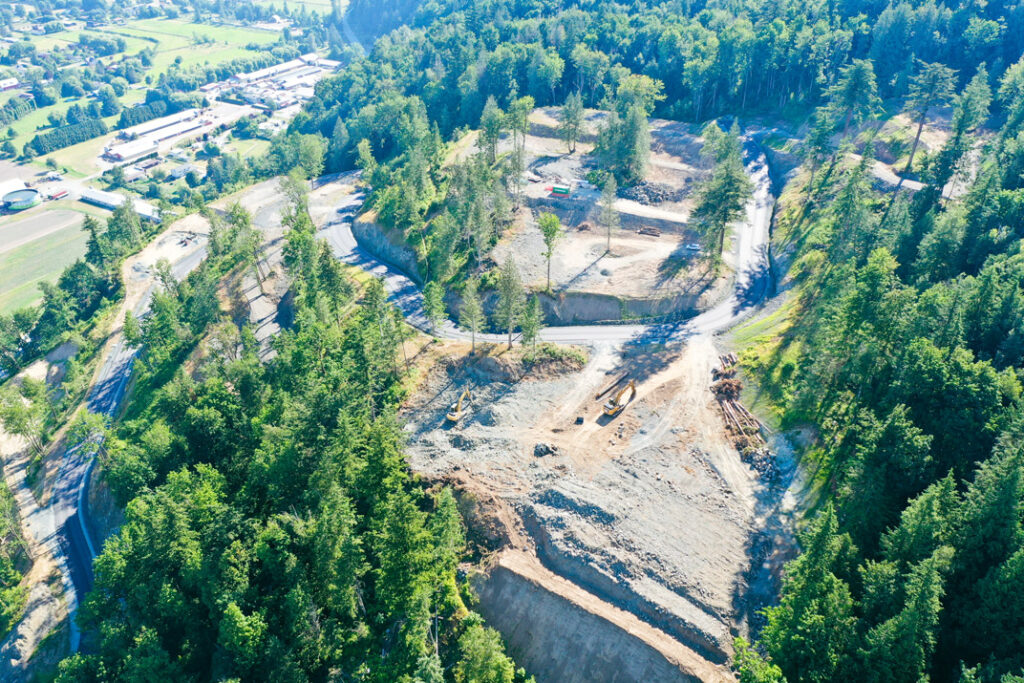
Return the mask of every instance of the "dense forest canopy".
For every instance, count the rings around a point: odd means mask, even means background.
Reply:
[[[405,465],[395,410],[403,391],[396,355],[402,336],[399,315],[387,302],[382,283],[371,279],[355,309],[356,289],[323,243],[315,241],[300,179],[285,188],[294,201],[283,217],[289,229],[286,256],[297,295],[297,323],[274,342],[277,357],[261,363],[251,330],[219,323],[213,275],[242,258],[249,226],[247,214],[237,207],[221,230],[214,256],[182,283],[165,273],[163,291],[156,294],[151,315],[132,333],[145,346],[136,394],[126,422],[109,439],[100,457],[113,493],[125,508],[126,521],[95,562],[96,581],[79,622],[97,637],[95,646],[62,662],[59,681],[218,680],[277,681],[338,680],[437,682],[456,676],[458,681],[526,681],[505,654],[499,637],[467,609],[465,587],[456,581],[456,568],[465,549],[464,525],[450,489],[424,490]],[[180,372],[180,363],[207,330],[211,352],[197,377]]]

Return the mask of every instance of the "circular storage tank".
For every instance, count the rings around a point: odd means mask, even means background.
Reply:
[[[34,189],[22,189],[5,194],[2,200],[5,206],[12,210],[21,210],[30,208],[39,204],[41,200],[40,193]]]

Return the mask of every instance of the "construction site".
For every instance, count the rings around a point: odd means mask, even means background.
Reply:
[[[445,342],[435,351],[420,386],[403,410],[411,466],[429,479],[456,486],[485,570],[474,578],[483,614],[500,629],[518,659],[541,681],[611,681],[610,672],[622,672],[623,680],[732,680],[727,664],[733,638],[757,626],[757,611],[776,595],[779,568],[792,551],[788,519],[796,504],[788,492],[796,468],[774,451],[775,436],[743,407],[738,394],[724,397],[722,386],[738,387],[732,356],[717,353],[710,336],[677,343],[598,344],[585,353],[552,352],[552,357],[497,345],[469,357],[465,343]]]
[[[602,322],[628,317],[688,316],[707,309],[727,295],[731,273],[729,263],[716,275],[701,258],[698,234],[688,225],[696,187],[707,171],[700,157],[700,136],[682,123],[652,121],[652,151],[645,181],[620,193],[615,203],[620,225],[609,233],[600,220],[600,190],[586,179],[598,165],[592,154],[596,133],[606,114],[589,111],[581,140],[575,153],[569,154],[558,133],[557,112],[543,107],[532,114],[530,132],[526,137],[527,169],[523,193],[529,211],[521,212],[518,222],[504,235],[491,256],[499,264],[509,255],[514,255],[525,282],[536,290],[546,289],[548,271],[543,238],[537,224],[537,214],[548,211],[560,217],[564,230],[554,250],[550,270],[552,295],[543,301],[549,320],[561,322]]]

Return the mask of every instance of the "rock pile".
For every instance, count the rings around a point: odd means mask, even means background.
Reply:
[[[685,188],[674,188],[668,185],[657,183],[643,182],[623,190],[619,194],[621,198],[632,200],[645,205],[652,205],[667,202],[678,202],[689,196],[691,179],[687,178]]]

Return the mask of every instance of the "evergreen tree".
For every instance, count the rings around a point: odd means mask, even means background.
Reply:
[[[501,268],[498,278],[498,298],[495,316],[497,323],[507,330],[509,350],[512,348],[512,334],[514,329],[520,322],[523,313],[525,294],[518,269],[513,258],[509,256]]]
[[[496,161],[498,144],[506,125],[505,115],[499,107],[493,96],[488,98],[480,120],[479,146],[487,154],[491,164]]]
[[[912,80],[907,100],[907,109],[916,114],[917,130],[906,165],[895,190],[897,194],[906,176],[910,173],[927,115],[931,108],[945,103],[953,95],[956,71],[937,63],[921,63],[919,71]]]
[[[460,314],[460,325],[471,332],[471,353],[475,353],[475,337],[482,327],[485,321],[483,308],[478,291],[479,284],[477,279],[471,278],[466,284],[463,293]]]
[[[705,252],[716,269],[720,263],[730,225],[742,216],[747,202],[750,198],[753,186],[744,169],[738,140],[734,131],[723,137],[716,123],[711,122],[706,129],[710,129],[715,165],[710,176],[702,186],[691,218],[701,235]]]
[[[903,609],[894,617],[872,628],[866,635],[866,644],[861,653],[865,674],[863,680],[914,683],[926,678],[936,642],[936,632],[943,593],[944,574],[948,569],[953,553],[953,548],[942,546],[931,556],[913,567],[907,576],[906,597]]]
[[[436,281],[432,281],[427,283],[423,291],[424,309],[427,319],[430,324],[433,331],[437,333],[446,317],[446,309],[444,299],[444,288]]]
[[[520,325],[522,333],[521,338],[523,344],[530,344],[535,346],[542,326],[543,316],[538,296],[535,294],[530,297],[522,315]]]
[[[570,154],[575,153],[577,144],[581,136],[585,113],[581,95],[577,92],[572,92],[566,99],[561,111],[561,117],[559,129],[560,136],[566,144]]]
[[[494,630],[483,626],[480,621],[469,624],[464,633],[459,639],[460,661],[455,670],[455,679],[457,683],[513,683],[515,673],[512,661],[505,655],[499,634]]]
[[[613,230],[617,230],[620,225],[620,218],[618,210],[614,207],[617,199],[618,187],[614,175],[608,174],[605,180],[599,202],[600,216],[600,221],[606,230],[606,254],[611,254],[611,235]]]
[[[847,535],[838,533],[838,521],[830,504],[818,517],[802,539],[803,554],[787,566],[780,606],[765,609],[768,620],[760,638],[773,662],[779,666],[787,680],[824,682],[844,679],[849,670],[849,649],[855,637],[854,603],[848,583],[840,576],[845,574],[855,551]]]
[[[881,101],[877,93],[877,86],[873,63],[866,59],[856,59],[841,69],[839,80],[829,88],[826,94],[829,99],[828,112],[843,121],[842,139],[846,139],[851,125],[873,116],[881,110]]]
[[[562,227],[558,216],[550,213],[541,213],[538,217],[538,225],[542,234],[545,247],[544,255],[546,260],[547,270],[547,281],[546,290],[551,291],[551,260],[554,253],[555,245],[562,236]]]

